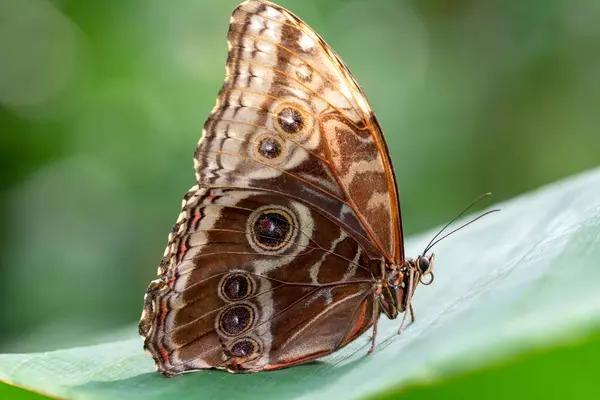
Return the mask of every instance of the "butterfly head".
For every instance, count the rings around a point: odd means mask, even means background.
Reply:
[[[407,259],[402,267],[394,265],[389,267],[390,272],[386,280],[383,281],[379,290],[380,292],[379,301],[382,312],[390,319],[395,319],[399,313],[404,312],[409,305],[413,293],[418,283],[425,285],[430,285],[433,281],[434,253],[429,256],[419,256],[414,259]]]
[[[428,285],[433,282],[433,275],[434,253],[429,256],[420,256],[415,259],[407,259],[403,266],[392,265],[388,266],[388,272],[387,279],[383,280],[379,289],[379,304],[383,313],[390,319],[394,319],[408,307],[413,293],[418,283]]]
[[[404,311],[408,308],[415,290],[419,283],[423,285],[427,286],[433,283],[434,277],[433,271],[435,254],[432,253],[430,256],[420,255],[414,259],[410,258],[406,260],[403,270],[403,276],[402,287],[404,288],[404,292],[401,304],[402,305],[401,310]]]
[[[433,281],[434,278],[433,271],[435,254],[432,253],[430,256],[422,255],[419,256],[415,259],[408,259],[406,263],[407,265],[407,270],[409,274],[412,272],[414,278],[414,286],[416,287],[417,283],[420,283],[424,285],[430,285]]]

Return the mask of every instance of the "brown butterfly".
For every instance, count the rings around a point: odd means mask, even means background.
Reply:
[[[253,372],[278,369],[318,358],[340,349],[373,326],[371,352],[374,348],[380,314],[394,319],[404,312],[401,330],[412,311],[411,300],[418,283],[429,284],[433,279],[433,255],[425,256],[433,241],[417,259],[405,259],[398,193],[393,169],[382,131],[361,88],[340,58],[310,27],[286,9],[265,1],[247,0],[233,12],[228,37],[229,52],[226,78],[193,157],[197,184],[185,194],[181,213],[169,236],[167,247],[157,272],[161,276],[148,286],[139,328],[145,348],[154,359],[159,372],[169,376],[192,370],[216,368],[234,372]]]

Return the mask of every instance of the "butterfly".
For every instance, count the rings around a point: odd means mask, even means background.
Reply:
[[[153,357],[158,371],[169,377],[192,370],[221,369],[234,373],[273,370],[302,363],[333,353],[373,328],[371,352],[374,348],[380,314],[392,320],[403,314],[399,332],[413,313],[411,302],[416,286],[433,282],[434,255],[426,255],[430,246],[415,259],[405,258],[398,190],[390,157],[381,128],[363,92],[346,65],[315,31],[288,10],[267,1],[248,0],[236,8],[230,20],[226,77],[215,106],[205,124],[193,158],[197,184],[184,195],[181,212],[170,233],[166,250],[158,268],[158,277],[147,288],[139,329],[146,351]]]

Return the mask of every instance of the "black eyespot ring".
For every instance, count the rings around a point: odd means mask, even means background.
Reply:
[[[260,354],[261,347],[257,341],[249,337],[245,337],[235,341],[229,348],[229,351],[233,357],[244,360],[244,362],[250,361],[258,357]]]
[[[221,294],[225,299],[233,302],[245,299],[253,293],[253,282],[248,275],[241,272],[236,272],[225,277],[222,281],[220,288]]]
[[[285,134],[289,134],[294,135],[299,133],[303,131],[306,127],[306,120],[304,112],[297,108],[293,106],[289,105],[285,105],[276,112],[275,125],[279,131]]]
[[[272,209],[266,209],[259,213],[252,222],[250,227],[251,231],[251,237],[254,243],[262,249],[269,251],[276,251],[281,249],[289,243],[294,231],[293,223],[291,215],[287,212],[281,209],[274,208]]]
[[[249,305],[243,304],[239,304],[230,307],[223,311],[219,316],[219,327],[221,332],[229,336],[236,336],[247,330],[253,325],[255,318],[255,312]]]
[[[277,136],[264,134],[257,137],[255,141],[254,150],[255,154],[262,160],[270,162],[279,160],[285,154],[286,146],[284,140],[283,140]]]

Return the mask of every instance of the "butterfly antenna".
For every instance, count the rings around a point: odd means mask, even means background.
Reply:
[[[428,251],[434,246],[442,240],[446,238],[456,232],[462,229],[476,221],[486,216],[495,212],[499,212],[501,210],[499,209],[494,209],[486,212],[480,215],[467,223],[466,223],[450,232],[440,238],[431,244],[432,245],[427,246],[429,247],[425,250]]]
[[[425,255],[439,240],[435,241],[448,227],[461,217],[468,211],[477,203],[483,199],[491,195],[491,193],[489,192],[480,196],[473,201],[462,211],[454,218],[443,227],[430,241],[421,255]],[[476,218],[468,223],[454,230],[448,234],[443,236],[440,240],[461,229],[465,227],[480,218],[488,214],[494,212],[501,210],[497,209],[485,213]]]

